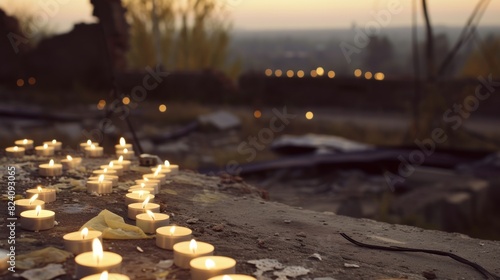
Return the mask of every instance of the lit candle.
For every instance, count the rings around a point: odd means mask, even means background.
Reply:
[[[52,141],[46,141],[42,143],[45,144],[46,144],[53,147],[55,151],[61,151],[62,147],[62,142],[56,141],[58,140],[53,139]]]
[[[106,166],[106,168],[99,170],[94,170],[92,173],[95,175],[113,175],[117,176],[117,171],[109,169]]]
[[[34,210],[29,210],[21,212],[20,217],[21,215],[21,228],[32,231],[37,231],[50,229],[54,227],[55,216],[55,212],[48,210],[43,210],[39,204]]]
[[[115,170],[117,172],[116,175],[119,176],[123,175],[123,166],[121,165],[115,165],[112,161],[107,165],[101,165],[100,168],[102,169],[107,168],[109,170]]]
[[[112,193],[112,181],[106,181],[104,175],[100,175],[97,181],[87,181],[86,188],[87,186],[87,191],[88,193],[92,193],[94,192],[100,194],[105,194]]]
[[[196,258],[190,261],[191,280],[205,280],[212,277],[225,274],[235,274],[235,269],[236,261],[232,258],[221,256],[205,256]]]
[[[134,153],[128,149],[126,148],[122,150],[117,150],[116,153],[117,156],[122,156],[125,160],[129,160],[134,158]]]
[[[116,253],[104,251],[103,250],[101,242],[98,238],[94,238],[92,242],[92,252],[85,252],[80,254],[75,257],[76,268],[75,270],[76,278],[80,279],[86,276],[103,272],[104,271],[111,271],[118,272],[121,268],[122,257]]]
[[[162,174],[164,174],[168,176],[172,171],[170,169],[166,168],[165,169],[163,165],[158,165],[157,167],[151,168],[152,172],[157,172],[157,171]]]
[[[102,175],[104,175],[104,181],[111,181],[113,187],[118,186],[118,176],[114,175],[100,174],[100,175],[94,176],[89,177],[88,181],[97,181],[99,180],[99,176]]]
[[[164,165],[165,168],[171,170],[172,173],[177,173],[179,169],[179,166],[175,164],[169,164],[171,163],[167,160],[165,160]]]
[[[131,161],[123,159],[123,156],[121,156],[117,159],[119,160],[112,160],[113,164],[117,165],[121,165],[123,167],[123,171],[127,171],[130,170],[131,162]]]
[[[13,147],[8,147],[5,149],[7,158],[8,157],[13,157],[11,158],[17,157],[15,158],[22,157],[25,155],[25,148],[21,147],[15,146]]]
[[[126,143],[126,141],[122,136],[119,140],[119,144],[115,145],[115,149],[118,153],[118,151],[123,151],[123,149],[133,150],[132,149],[132,144],[130,144]]]
[[[134,220],[135,220],[137,215],[146,212],[146,210],[150,210],[151,212],[158,213],[160,212],[160,205],[158,204],[153,203],[149,203],[149,197],[145,197],[147,198],[141,203],[133,203],[128,205],[128,218]]]
[[[155,195],[158,194],[158,187],[155,185],[151,185],[144,183],[142,183],[138,185],[134,185],[130,187],[128,191],[131,192],[133,192],[139,190],[146,190]]]
[[[102,157],[103,155],[103,147],[97,146],[93,144],[91,144],[90,147],[86,147],[85,150],[85,152],[87,157]]]
[[[97,143],[93,143],[90,139],[88,140],[86,141],[88,142],[80,143],[80,150],[84,152],[87,147],[91,147],[91,145],[93,145],[97,147],[98,146],[100,145]]]
[[[240,274],[224,274],[226,275],[221,275],[209,278],[208,280],[255,280],[257,279],[251,276]]]
[[[152,180],[150,179],[158,180],[160,181],[160,185],[163,185],[165,183],[166,179],[166,175],[159,172],[161,171],[157,169],[154,173],[145,174],[143,175],[143,179],[147,179]]]
[[[186,269],[190,268],[190,261],[198,257],[207,256],[213,256],[214,246],[208,243],[201,242],[197,242],[193,239],[190,241],[186,241],[177,243],[173,246],[174,256],[174,264],[179,267]]]
[[[15,141],[15,145],[25,148],[26,150],[30,150],[33,149],[34,143],[34,141],[29,139],[24,139],[22,140],[17,140]]]
[[[62,159],[61,162],[63,169],[67,170],[76,168],[77,167],[81,164],[82,158],[77,157],[73,158],[72,156],[68,155],[67,155],[66,159]]]
[[[122,274],[114,273],[109,273],[106,271],[103,272],[99,274],[94,274],[83,278],[80,280],[129,280],[131,279],[127,276]]]
[[[48,145],[49,144],[43,144],[43,146],[36,146],[35,148],[35,152],[37,156],[50,156],[54,155],[54,149],[53,147]]]
[[[20,213],[29,210],[35,210],[37,206],[41,205],[41,209],[44,209],[45,202],[42,200],[38,200],[38,194],[34,194],[30,199],[20,199],[15,201],[15,214],[18,218],[20,215]]]
[[[172,250],[174,245],[177,243],[192,240],[192,230],[188,228],[184,227],[176,226],[167,226],[165,227],[161,227],[156,230],[156,245],[161,248],[169,250]]]
[[[49,203],[55,201],[56,199],[56,193],[55,189],[49,189],[40,187],[42,186],[37,186],[37,188],[35,189],[28,189],[26,192],[27,196],[31,196],[30,197],[35,194],[38,194],[38,199],[44,201],[45,203]]]
[[[160,180],[154,179],[142,178],[144,179],[139,179],[135,180],[135,182],[138,186],[139,185],[143,183],[147,185],[145,186],[154,186],[158,188],[160,187]]]
[[[62,164],[55,164],[53,159],[52,158],[48,164],[40,164],[39,167],[39,175],[41,176],[48,177],[57,176],[61,176],[62,174]]]
[[[89,230],[85,227],[80,231],[73,232],[63,235],[65,250],[71,252],[76,255],[86,252],[92,251],[92,242],[94,238],[98,238],[102,241],[102,233],[99,231]]]
[[[128,205],[134,203],[138,203],[144,201],[145,198],[148,197],[150,202],[152,202],[153,201],[155,196],[152,194],[147,193],[143,190],[138,190],[140,191],[136,192],[127,193],[125,199],[125,204]]]
[[[163,227],[169,225],[169,215],[161,213],[154,213],[149,210],[146,210],[146,213],[138,214],[136,217],[136,226],[140,228],[146,233],[155,233],[157,228]]]

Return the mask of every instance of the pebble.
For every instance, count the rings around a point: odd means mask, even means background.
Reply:
[[[296,234],[297,236],[302,237],[306,237],[306,234],[304,232],[300,232]]]
[[[200,220],[197,218],[192,218],[190,219],[189,219],[185,222],[189,224],[194,224],[198,222]]]
[[[291,220],[286,219],[285,218],[284,223],[288,224],[291,223]]]
[[[213,231],[219,232],[223,231],[224,227],[224,224],[215,224],[217,225],[213,225],[212,228]]]

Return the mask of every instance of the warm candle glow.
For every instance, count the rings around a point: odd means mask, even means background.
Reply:
[[[150,198],[148,195],[142,204],[142,207],[143,209],[146,208],[146,207],[149,202]]]
[[[141,183],[140,186],[141,188],[145,188],[146,184],[145,186],[145,183]]]
[[[88,146],[92,145],[92,141],[90,139],[88,140],[87,141],[87,145],[90,145]]]
[[[102,173],[98,178],[98,182],[101,183],[104,181],[104,176]]]
[[[19,147],[18,149],[18,146],[15,146],[14,149],[14,151],[18,151]]]
[[[37,188],[38,192],[42,192],[42,187],[41,186],[37,186]]]
[[[93,149],[95,149],[95,145],[93,144],[91,144],[91,149],[95,150]]]
[[[118,160],[119,162],[123,162],[123,156],[121,155]]]
[[[100,276],[99,280],[108,280],[108,273],[107,271],[103,271]]]
[[[27,144],[28,140],[26,139],[24,139],[23,142],[23,144]]]
[[[36,213],[36,216],[40,216],[39,215],[41,211],[41,205],[37,205],[35,209]]]
[[[124,150],[123,148],[123,153],[126,154],[128,153],[128,149],[126,147]]]
[[[88,228],[86,227],[82,229],[81,234],[82,239],[85,239],[87,237],[88,233]]]
[[[164,164],[167,168],[171,165],[170,164],[168,160],[165,160]]]
[[[43,149],[47,149],[48,148],[48,144],[43,144]]]
[[[57,142],[54,138],[52,141],[52,144],[56,144]]]
[[[68,155],[67,156],[67,160],[72,161],[73,160],[72,156]]]
[[[139,194],[139,198],[142,198],[144,194],[144,191],[139,191],[138,194]]]
[[[99,239],[98,238],[94,238],[92,244],[93,257],[97,264],[99,264],[103,258],[103,248],[101,243]]]
[[[109,165],[110,169],[111,168],[114,166],[113,162],[110,162]]]
[[[172,237],[175,232],[176,227],[174,226],[173,225],[170,229],[170,234]]]
[[[207,259],[205,262],[205,267],[210,270],[211,268],[212,270],[215,266],[215,262],[211,259]]]
[[[160,170],[158,167],[154,173],[154,177],[158,176],[158,175],[160,171]]]
[[[49,166],[51,167],[54,166],[54,161],[52,158],[49,162]]]
[[[146,210],[147,215],[150,217],[151,217],[152,220],[155,220],[155,217],[153,212],[149,210]]]
[[[147,178],[144,178],[143,177],[144,181],[148,181],[150,180],[146,177]]]
[[[122,136],[119,141],[119,142],[121,146],[125,146],[126,144],[126,142],[124,138]]]
[[[222,278],[222,280],[232,280],[232,278],[230,276],[226,275],[225,274]]]
[[[107,173],[108,169],[106,168],[104,168],[103,171],[103,173]]]
[[[190,242],[189,248],[190,250],[193,254],[196,253],[197,247],[197,243],[193,238]]]
[[[38,198],[38,194],[36,194],[32,196],[29,201],[29,205],[30,205]]]

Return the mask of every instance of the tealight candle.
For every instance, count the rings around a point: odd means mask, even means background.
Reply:
[[[49,144],[43,144],[43,146],[36,146],[35,148],[35,152],[37,156],[50,156],[54,155],[54,149],[53,147],[48,145]]]
[[[80,143],[80,150],[84,152],[87,147],[91,147],[91,145],[93,145],[97,147],[98,146],[100,145],[97,143],[93,143],[90,139],[88,140],[86,141],[88,142]]]
[[[118,176],[114,175],[100,174],[103,175],[104,175],[104,181],[111,181],[113,187],[118,186]],[[100,175],[96,176],[92,176],[88,178],[88,181],[98,181]]]
[[[129,188],[128,191],[129,192],[137,192],[143,190],[154,195],[158,194],[158,192],[157,188],[153,187],[147,187],[144,183],[141,185],[135,185]]]
[[[122,157],[124,156],[120,156],[117,160],[110,161],[114,164],[117,165],[121,165],[123,167],[123,171],[127,171],[130,170],[131,162],[131,161],[122,159],[124,158]]]
[[[119,141],[119,144],[115,145],[115,149],[118,153],[118,151],[123,151],[123,149],[133,150],[132,149],[132,144],[130,144],[126,143],[126,141],[122,136]]]
[[[108,169],[107,166],[106,168],[99,170],[94,170],[92,173],[95,175],[113,175],[117,176],[117,171],[115,170]]]
[[[164,168],[171,170],[172,173],[178,173],[179,169],[179,166],[175,164],[169,164],[171,163],[167,160],[165,160],[164,164]]]
[[[25,155],[25,148],[21,147],[15,146],[13,147],[8,147],[5,149],[7,158],[8,157],[13,157],[11,158],[17,157],[15,158],[22,157]]]
[[[147,185],[145,186],[151,186],[160,187],[160,180],[154,179],[142,178],[144,179],[139,179],[135,180],[135,182],[137,185],[141,185],[143,183]]]
[[[221,275],[209,278],[208,280],[255,280],[257,279],[251,276],[240,274],[224,274],[226,275]]]
[[[136,226],[140,228],[146,233],[155,233],[157,228],[167,226],[169,225],[169,215],[161,213],[154,213],[149,210],[146,210],[146,213],[138,214],[136,217]]]
[[[52,158],[48,164],[40,164],[39,167],[39,175],[41,176],[48,177],[57,176],[61,176],[62,174],[62,164],[55,164],[53,159]]]
[[[141,203],[133,203],[128,205],[128,218],[134,220],[135,220],[137,215],[146,212],[146,210],[150,210],[151,212],[158,213],[160,212],[160,205],[158,204],[153,203],[149,203],[149,197],[145,197],[147,198]]]
[[[19,146],[25,148],[26,150],[30,150],[33,149],[34,143],[34,141],[29,139],[25,139],[21,140],[17,140],[14,142],[16,146]]]
[[[55,217],[55,212],[48,210],[43,210],[39,204],[34,210],[29,210],[21,212],[20,217],[21,215],[21,228],[32,231],[37,231],[50,229],[54,227]]]
[[[169,250],[172,250],[174,245],[177,243],[192,240],[192,230],[188,228],[184,227],[176,226],[167,226],[165,227],[161,227],[156,229],[156,245],[161,248]]]
[[[123,156],[124,159],[129,160],[134,158],[134,153],[130,151],[128,151],[130,150],[126,148],[122,150],[117,150],[116,153],[117,156]]]
[[[150,179],[159,180],[161,185],[165,184],[166,179],[166,175],[159,172],[161,171],[157,170],[153,173],[145,174],[143,175],[143,179],[145,179],[152,180]]]
[[[86,147],[85,150],[85,152],[87,157],[102,157],[103,155],[103,147],[97,146],[93,144],[91,144],[90,147]]]
[[[34,194],[30,199],[20,199],[15,201],[15,214],[18,218],[22,212],[29,210],[35,210],[38,205],[40,205],[42,210],[43,209],[44,209],[45,202],[42,200],[38,200],[38,194]]]
[[[197,242],[193,239],[190,241],[186,241],[177,243],[173,246],[174,256],[174,264],[179,267],[186,269],[190,268],[190,261],[198,257],[207,256],[213,256],[214,246],[208,243],[201,242]]]
[[[86,252],[92,251],[92,243],[94,238],[98,238],[102,241],[102,233],[99,231],[89,230],[85,227],[80,231],[73,232],[63,235],[65,250],[71,252],[76,255]]]
[[[67,155],[66,159],[62,159],[61,162],[63,169],[67,170],[76,168],[77,167],[81,164],[82,158],[77,157],[73,158],[72,156],[68,155]]]
[[[163,168],[163,165],[158,165],[157,167],[151,168],[152,172],[157,172],[155,171],[159,170],[158,172],[162,174],[164,174],[168,176],[171,172],[171,170],[167,168]]]
[[[109,273],[106,271],[103,272],[99,274],[94,274],[83,278],[80,280],[129,280],[131,279],[127,276],[122,274],[114,273]]]
[[[55,201],[56,199],[56,193],[55,189],[51,189],[43,188],[39,186],[38,185],[36,189],[28,189],[26,192],[27,196],[31,196],[35,194],[38,194],[38,199],[44,201],[45,203],[49,203]]]
[[[61,151],[62,147],[62,142],[56,141],[58,140],[53,139],[52,141],[46,141],[42,143],[45,144],[46,144],[53,147],[55,151]]]
[[[123,166],[121,165],[116,165],[112,162],[111,162],[107,165],[101,165],[100,168],[102,169],[107,168],[109,170],[114,170],[116,171],[116,175],[119,176],[123,175]]]
[[[151,202],[153,201],[155,196],[152,194],[146,193],[145,191],[141,190],[137,191],[139,192],[135,192],[127,193],[125,199],[125,203],[126,205],[134,203],[138,203],[144,201],[144,200],[147,196]]]
[[[100,175],[97,181],[87,181],[86,188],[87,186],[87,191],[88,193],[92,193],[94,192],[100,194],[105,194],[112,193],[112,181],[106,181],[104,175]]]
[[[121,268],[122,257],[115,253],[111,252],[103,251],[102,244],[98,238],[94,238],[92,242],[92,252],[85,252],[80,254],[75,257],[76,268],[75,270],[76,278],[79,279],[94,274],[100,273],[104,271],[111,271],[118,272]]]
[[[205,256],[196,258],[190,261],[191,280],[206,280],[212,277],[225,274],[235,274],[235,269],[236,261],[232,258],[221,256]]]

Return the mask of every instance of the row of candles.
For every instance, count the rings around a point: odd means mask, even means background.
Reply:
[[[135,180],[136,185],[130,187],[124,198],[128,208],[128,218],[136,221],[136,226],[140,228],[146,233],[156,233],[156,245],[161,248],[174,251],[174,262],[176,266],[186,269],[190,269],[192,280],[251,280],[256,278],[235,273],[236,260],[222,256],[213,256],[215,247],[208,243],[195,241],[192,237],[192,230],[186,227],[170,226],[170,215],[160,213],[160,205],[152,202],[159,190],[160,186],[165,184],[167,176],[178,171],[178,166],[165,161],[164,165],[160,165],[150,170],[154,173],[144,174],[142,179]],[[69,233],[63,236],[65,248],[76,255],[75,259],[76,267],[76,278],[89,280],[93,279],[104,280],[110,279],[125,280],[130,279],[124,275],[107,271],[118,272],[121,268],[122,257],[118,254],[102,250],[102,233],[84,228],[80,231]],[[37,231],[50,229],[54,226],[55,212],[44,209],[45,203],[56,201],[56,191],[52,189],[37,187],[26,192],[30,199],[16,200],[16,215],[21,217],[21,227],[26,230]],[[118,159],[112,161],[107,165],[102,165],[99,170],[94,170],[86,185],[88,193],[106,194],[112,192],[112,187],[117,185],[118,179],[124,172],[130,170],[131,161],[124,158],[132,159],[125,156],[132,147],[122,137],[119,144],[115,146]],[[81,162],[81,158],[73,158],[69,155],[65,160],[61,160],[61,164],[57,164],[52,160],[47,164],[39,164],[39,176],[62,176],[62,170],[76,168]],[[102,147],[96,146],[89,141],[79,146],[86,151],[87,156],[92,157],[102,156]],[[21,143],[34,145],[32,141],[26,139],[27,143],[23,140],[16,141],[16,145]],[[61,143],[54,140],[53,143]]]

